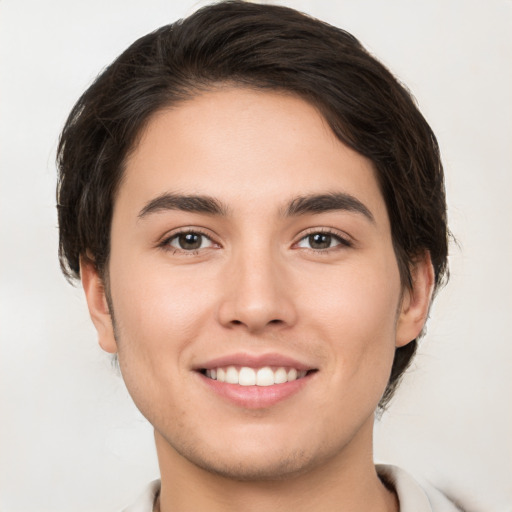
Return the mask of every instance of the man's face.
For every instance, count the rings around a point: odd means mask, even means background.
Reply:
[[[99,339],[105,350],[117,350],[123,376],[134,401],[155,428],[159,453],[176,464],[192,464],[236,478],[272,478],[305,471],[364,449],[370,452],[373,414],[388,380],[396,344],[404,344],[414,337],[407,320],[387,212],[371,162],[337,140],[322,117],[311,105],[293,96],[238,88],[226,88],[205,94],[153,116],[129,157],[116,200],[112,224],[109,282],[117,336],[104,316]]]

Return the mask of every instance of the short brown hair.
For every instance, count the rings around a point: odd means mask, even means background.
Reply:
[[[67,278],[79,278],[79,259],[87,254],[92,258],[100,275],[104,276],[108,261],[113,204],[127,155],[150,116],[160,109],[192,97],[200,92],[224,83],[232,83],[253,88],[292,92],[317,107],[340,140],[373,162],[390,218],[393,242],[403,286],[411,285],[410,269],[416,257],[426,251],[430,253],[435,273],[435,289],[439,287],[446,273],[448,237],[443,169],[435,136],[409,93],[380,62],[370,55],[352,34],[286,7],[231,1],[225,1],[201,9],[187,18],[161,28],[137,40],[102,73],[76,103],[62,131],[57,158],[59,174],[57,198],[60,233],[59,252],[61,266]],[[396,351],[390,378],[380,406],[387,403],[414,354],[418,344],[415,340]]]

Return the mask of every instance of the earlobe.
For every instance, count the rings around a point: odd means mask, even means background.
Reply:
[[[117,352],[117,346],[115,338],[113,324],[106,297],[104,285],[93,262],[87,258],[81,256],[80,261],[80,275],[87,302],[90,315],[98,334],[98,340],[101,348],[107,352],[112,353]]]
[[[425,251],[423,255],[417,259],[411,271],[412,285],[412,289],[405,289],[400,308],[400,314],[398,318],[396,334],[396,347],[402,347],[419,336],[427,319],[434,286],[434,271],[429,251]]]

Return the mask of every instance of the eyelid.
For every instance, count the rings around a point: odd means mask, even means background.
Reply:
[[[178,236],[190,233],[197,234],[205,237],[211,242],[213,246],[216,246],[220,247],[220,243],[216,241],[215,237],[209,232],[203,228],[198,227],[194,226],[187,226],[174,229],[162,236],[157,243],[156,246],[165,250],[171,250],[175,252],[180,252],[189,254],[193,254],[202,249],[200,249],[187,251],[183,249],[177,248],[170,245],[170,242]]]
[[[322,227],[312,227],[314,228],[309,228],[298,235],[296,240],[293,244],[294,247],[303,240],[309,236],[317,233],[330,235],[335,238],[339,241],[341,246],[346,247],[353,247],[354,244],[354,240],[351,236],[344,232],[334,228]],[[304,249],[313,251],[318,252],[325,252],[335,248],[333,246],[332,248],[322,249],[304,248]]]

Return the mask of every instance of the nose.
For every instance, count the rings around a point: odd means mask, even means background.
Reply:
[[[221,285],[222,291],[218,311],[218,320],[224,326],[230,328],[241,328],[253,333],[258,333],[292,326],[297,320],[296,306],[293,299],[293,289],[284,264],[280,261],[278,256],[268,250],[250,254],[243,253],[229,263]]]

